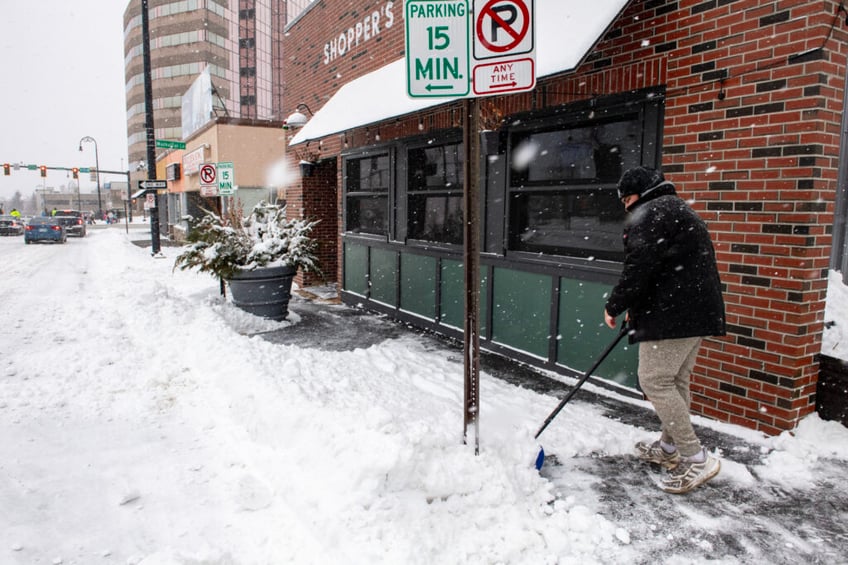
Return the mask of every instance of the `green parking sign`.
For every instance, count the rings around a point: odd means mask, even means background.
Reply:
[[[467,0],[406,0],[405,37],[406,41],[407,89],[409,97],[459,97],[469,94],[470,76],[469,19],[470,13]]]
[[[218,189],[220,196],[232,196],[236,190],[234,182],[234,164],[231,162],[219,162],[217,165]]]

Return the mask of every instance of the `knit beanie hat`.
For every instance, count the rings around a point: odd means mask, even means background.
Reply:
[[[633,194],[637,194],[641,196],[665,181],[664,175],[657,169],[639,166],[625,171],[620,180],[617,187],[619,199]]]

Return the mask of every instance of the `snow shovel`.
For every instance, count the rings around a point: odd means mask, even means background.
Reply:
[[[628,330],[626,318],[622,323],[619,332],[614,340],[605,349],[589,370],[587,370],[574,387],[560,402],[555,409],[551,412],[533,438],[537,439],[551,422],[559,413],[581,387],[615,347],[628,332]],[[545,457],[544,449],[540,445],[540,450],[535,462],[535,466],[537,470],[541,470]]]

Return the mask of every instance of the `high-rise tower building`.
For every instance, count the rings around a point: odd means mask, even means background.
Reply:
[[[253,119],[282,119],[282,37],[287,18],[287,2],[283,0],[148,0],[155,137],[159,139],[180,140],[190,132],[185,131],[182,122],[182,98],[198,76],[208,70],[211,81],[212,116]],[[130,0],[124,14],[124,37],[128,149],[130,163],[143,162],[146,158],[144,83],[142,44],[141,0]]]

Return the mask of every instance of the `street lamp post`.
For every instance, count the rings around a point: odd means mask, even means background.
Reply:
[[[96,177],[98,201],[98,218],[102,219],[103,213],[102,208],[100,179],[99,172],[100,172],[99,165],[99,155],[97,143],[93,137],[85,136],[79,141],[79,151],[83,152],[82,142],[93,142],[95,147],[95,157],[96,161],[95,165],[96,171]]]

